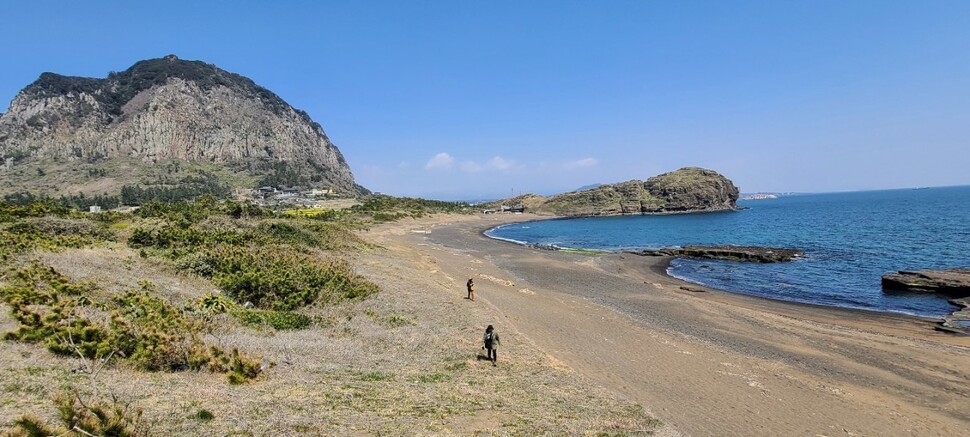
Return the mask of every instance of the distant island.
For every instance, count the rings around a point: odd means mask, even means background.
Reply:
[[[739,200],[758,200],[771,199],[775,199],[779,197],[779,195],[774,193],[748,193],[740,195]]]

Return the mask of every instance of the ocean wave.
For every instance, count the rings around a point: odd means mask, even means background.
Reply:
[[[530,245],[530,243],[523,241],[510,238],[500,237],[489,234],[487,230],[484,234],[487,237],[496,240],[508,242],[520,245],[526,246]]]

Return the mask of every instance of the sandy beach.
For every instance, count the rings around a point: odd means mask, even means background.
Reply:
[[[390,224],[369,233],[388,248],[415,251],[430,261],[461,295],[467,278],[476,278],[478,301],[464,303],[488,308],[500,332],[511,332],[596,384],[641,405],[671,428],[667,432],[691,436],[718,435],[880,435],[947,436],[970,435],[970,338],[933,331],[933,320],[897,315],[805,305],[743,296],[700,287],[665,275],[667,259],[623,254],[590,255],[540,250],[485,238],[481,231],[506,222],[540,218],[527,215],[439,216]],[[517,345],[504,345],[502,360],[515,360]]]

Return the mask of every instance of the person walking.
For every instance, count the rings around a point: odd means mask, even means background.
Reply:
[[[493,366],[497,366],[497,349],[500,344],[500,339],[498,333],[494,329],[492,325],[488,325],[485,331],[483,339],[484,347],[487,351],[489,360],[493,361]]]
[[[467,281],[466,285],[468,296],[467,298],[472,301],[476,300],[475,299],[474,287],[475,285],[473,281],[473,278],[471,278]]]

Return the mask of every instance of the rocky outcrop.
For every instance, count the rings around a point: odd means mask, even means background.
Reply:
[[[937,327],[938,330],[955,334],[970,335],[970,297],[958,299],[953,299],[948,302],[962,308],[948,316],[944,317]]]
[[[275,94],[244,77],[199,61],[185,61],[171,55],[164,58],[141,61],[121,73],[111,73],[104,79],[61,76],[53,73],[44,73],[15,97],[8,111],[0,117],[0,164],[11,158],[13,166],[32,161],[79,162],[86,163],[133,158],[147,165],[170,161],[186,161],[230,165],[256,175],[272,176],[278,184],[327,187],[343,193],[356,194],[366,191],[356,183],[344,157],[318,124],[305,113],[292,107]],[[105,175],[116,178],[124,175]]]
[[[949,300],[950,303],[961,308],[949,315],[944,317],[935,329],[955,334],[970,335],[970,269],[951,269],[935,270],[925,269],[913,271],[901,271],[886,274],[882,276],[882,286],[885,291],[904,291],[934,293],[957,298]]]
[[[739,196],[738,188],[727,178],[714,171],[696,167],[689,167],[650,178],[645,181],[633,180],[616,184],[604,185],[591,189],[557,195],[547,199],[537,211],[563,216],[595,216],[633,214],[657,214],[733,210],[737,208],[736,202]]]
[[[895,273],[889,273],[882,276],[882,286],[884,290],[916,291],[921,292],[936,293],[953,297],[963,297],[970,296],[970,269],[946,269],[944,270],[931,270],[899,271]]]
[[[652,249],[630,252],[642,256],[670,256],[725,260],[770,263],[791,261],[805,255],[800,249],[721,245],[723,246],[685,246],[681,248],[672,248]]]

